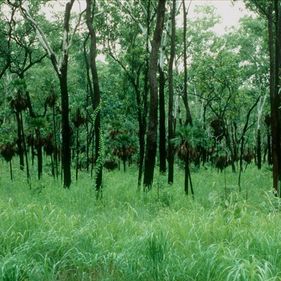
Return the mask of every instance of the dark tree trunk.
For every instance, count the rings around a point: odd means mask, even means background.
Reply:
[[[271,135],[270,128],[271,127],[267,128],[267,161],[268,165],[272,165],[272,154],[271,139]]]
[[[150,32],[151,10],[150,8],[151,4],[151,0],[147,0],[147,8],[146,25],[147,29],[146,38],[146,61],[144,74],[143,105],[142,121],[138,123],[140,124],[139,129],[139,162],[138,183],[138,187],[140,187],[141,186],[143,171],[145,152],[145,138],[147,126],[147,122],[146,121],[148,108],[147,103],[149,91],[148,83],[149,61],[149,42]]]
[[[235,163],[236,162],[235,157],[234,150],[231,144],[231,139],[230,137],[228,128],[225,126],[224,130],[226,145],[228,148],[230,152],[231,160],[231,165],[233,174],[234,173],[236,172],[236,168]]]
[[[12,164],[12,160],[9,161],[10,177],[11,181],[13,181],[13,173]]]
[[[245,141],[245,136],[247,131],[249,127],[249,122],[251,113],[258,103],[260,99],[260,97],[258,97],[258,98],[249,110],[246,117],[246,121],[241,134],[240,143],[240,148],[239,163],[239,167],[238,184],[239,192],[241,192],[241,178],[243,170],[243,160]]]
[[[27,180],[29,185],[31,184],[30,179],[29,163],[28,159],[27,148],[25,138],[24,127],[23,120],[23,116],[21,111],[19,114],[20,124],[21,122],[21,128],[22,132],[21,133],[22,137],[22,141],[23,151],[25,159],[26,169]]]
[[[257,166],[259,170],[261,169],[262,161],[262,156],[261,141],[261,132],[260,127],[257,131],[257,142],[256,146],[257,162]]]
[[[76,131],[76,181],[78,181],[78,177],[79,163],[79,126],[77,126]]]
[[[165,90],[164,92],[165,86],[165,76],[164,72],[160,66],[159,69],[159,151],[160,169],[160,173],[166,174],[166,137],[165,118]]]
[[[276,177],[277,183],[277,188],[280,198],[281,196],[281,189],[280,191],[281,185],[281,144],[281,108],[280,110],[281,102],[280,93],[281,87],[280,82],[281,84],[281,77],[280,79],[281,71],[281,0],[274,0],[275,20],[275,104],[274,102],[275,110],[274,108],[275,113],[274,115],[276,119],[276,137],[275,144],[276,142],[277,165],[278,165]]]
[[[61,124],[62,132],[62,155],[61,162],[63,174],[63,184],[65,188],[69,188],[71,184],[71,133],[69,121],[69,98],[68,94],[67,75],[67,63],[68,59],[66,54],[66,57],[64,61],[66,62],[62,65],[61,71],[60,82],[61,98],[62,116]]]
[[[186,116],[185,125],[191,125],[192,127],[192,118],[190,110],[188,101],[187,84],[187,75],[188,77],[187,68],[187,12],[185,4],[185,0],[182,1],[183,7],[183,36],[184,46],[183,50],[184,64],[184,80],[183,97],[184,107],[185,105]],[[188,184],[190,181],[190,185],[192,196],[194,196],[194,195],[191,176],[189,164],[189,157],[187,156],[185,160],[185,192],[187,196],[188,194]],[[205,119],[205,113],[204,111],[203,119]],[[205,121],[204,124],[205,126]]]
[[[172,142],[175,136],[175,131],[174,116],[173,112],[174,108],[174,93],[173,72],[173,68],[175,53],[175,43],[176,38],[175,35],[176,24],[175,20],[176,6],[176,0],[172,0],[171,19],[171,41],[170,56],[168,70],[168,86],[169,92],[168,115],[168,160],[168,182],[169,184],[173,184],[174,178],[174,157],[175,151],[174,146]]]
[[[35,141],[37,153],[37,165],[38,179],[40,180],[42,175],[43,165],[42,145],[41,135],[40,133],[40,129],[38,128],[35,129],[35,134],[36,136]]]
[[[192,197],[194,198],[194,194],[193,185],[192,183],[190,171],[189,158],[190,157],[186,156],[185,161],[185,177],[184,184],[185,194],[188,195],[189,195],[189,187],[190,185],[190,189]]]
[[[24,168],[24,153],[23,148],[22,131],[20,118],[20,114],[19,112],[15,112],[17,124],[17,143],[18,153],[20,161],[20,169],[23,170]]]
[[[144,158],[145,150],[145,125],[142,117],[140,121],[139,119],[139,163],[138,180],[138,187],[142,186],[141,185],[141,182],[143,171]]]
[[[101,125],[100,102],[100,95],[99,80],[97,71],[96,60],[97,49],[96,44],[96,34],[95,30],[93,26],[93,18],[95,7],[93,7],[92,0],[87,0],[86,17],[86,21],[90,37],[90,48],[89,61],[92,77],[92,81],[93,95],[91,95],[92,101],[92,106],[95,113],[96,111],[96,116],[94,126],[95,148],[96,175],[95,184],[97,193],[97,197],[101,197],[102,179],[102,173],[103,163],[101,147]]]
[[[277,83],[278,77],[277,72],[278,58],[276,58],[277,54],[277,49],[280,49],[280,46],[277,47],[278,40],[276,39],[274,43],[273,9],[272,3],[270,0],[269,4],[268,21],[269,47],[270,65],[270,94],[271,112],[271,116],[272,150],[273,177],[273,187],[276,194],[277,195],[279,191],[280,169],[280,135],[279,128],[280,130],[279,121],[279,116],[278,112],[279,102],[277,90]],[[276,32],[275,36],[278,37],[278,32]],[[275,20],[277,23],[277,16]]]
[[[183,97],[183,101],[185,106],[186,114],[186,119],[185,124],[189,124],[192,125],[192,118],[190,110],[188,101],[187,84],[187,60],[187,11],[185,5],[185,0],[182,1],[183,5],[183,24],[184,22],[183,31],[183,35],[184,47],[183,51],[184,61],[184,82]],[[205,118],[205,108],[204,110],[204,120]]]
[[[153,180],[155,161],[157,145],[157,137],[158,105],[158,97],[157,72],[157,63],[159,51],[162,35],[164,25],[165,11],[165,0],[158,0],[156,26],[153,37],[151,55],[150,53],[149,74],[150,102],[149,115],[149,120],[147,133],[146,148],[145,158],[144,175],[144,187],[150,189],[153,183]]]

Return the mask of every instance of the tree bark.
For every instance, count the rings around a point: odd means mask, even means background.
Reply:
[[[176,6],[176,0],[172,0],[171,19],[171,41],[170,54],[168,70],[168,85],[169,93],[168,116],[168,170],[168,182],[169,184],[173,184],[174,176],[174,146],[172,142],[175,136],[174,116],[173,112],[174,108],[174,93],[173,72],[173,68],[175,53],[175,39],[176,41],[175,34],[176,24],[175,20]]]
[[[86,0],[87,5],[86,8],[86,22],[88,29],[90,37],[90,50],[89,59],[92,78],[93,95],[91,96],[92,100],[92,106],[95,113],[96,111],[96,116],[94,125],[95,147],[95,154],[96,170],[95,185],[97,193],[97,197],[101,197],[102,179],[102,173],[103,163],[101,147],[101,125],[100,102],[100,92],[99,81],[96,63],[96,56],[97,52],[96,41],[96,34],[95,30],[93,26],[93,15],[94,9],[92,10],[93,5],[92,0]]]
[[[65,54],[64,63],[61,68],[60,83],[61,101],[62,117],[61,121],[62,135],[62,156],[61,154],[62,159],[61,163],[63,172],[63,184],[65,188],[69,188],[71,184],[71,143],[70,141],[71,137],[71,133],[69,121],[69,100],[68,91],[67,74],[68,56]]]
[[[161,67],[159,67],[159,151],[160,169],[160,173],[165,174],[166,172],[166,136],[165,115],[165,74]]]
[[[190,110],[188,101],[187,84],[187,12],[185,4],[185,0],[182,1],[183,7],[183,25],[184,23],[183,30],[183,35],[184,47],[183,51],[184,61],[184,82],[183,97],[183,101],[185,106],[186,114],[186,119],[185,124],[188,124],[192,125],[192,118]]]
[[[277,54],[277,50],[280,46],[276,47],[279,40],[275,39],[274,41],[274,28],[273,7],[273,2],[271,1],[269,2],[268,21],[268,27],[269,45],[270,67],[270,94],[271,116],[271,127],[272,139],[271,137],[272,145],[272,153],[273,175],[273,186],[275,194],[277,195],[279,191],[280,169],[280,135],[279,128],[280,130],[279,121],[279,116],[278,112],[279,102],[277,89],[279,89],[277,85],[278,81],[277,69],[278,59],[276,58]],[[275,31],[276,32],[275,36],[278,37],[278,27]],[[278,12],[275,16],[276,25],[277,21]],[[276,3],[274,2],[275,5],[274,10],[276,9]]]
[[[156,26],[153,37],[151,55],[150,53],[149,72],[149,81],[150,97],[149,118],[147,134],[146,145],[145,163],[144,170],[144,185],[145,189],[150,189],[153,183],[154,170],[156,153],[157,146],[158,106],[158,97],[157,72],[157,63],[160,45],[163,31],[165,14],[165,0],[158,0]]]
[[[257,166],[260,171],[261,168],[262,160],[262,156],[261,141],[261,131],[259,127],[257,130],[257,141],[256,148],[257,162]]]

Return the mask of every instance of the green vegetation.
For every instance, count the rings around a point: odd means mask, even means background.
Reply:
[[[192,0],[86,0],[82,1],[0,0],[0,247],[0,281],[196,281],[281,280],[280,230],[281,187],[281,0],[246,0],[238,2],[241,9],[240,22],[221,33],[216,32],[217,26],[224,23],[212,5],[199,6]]]
[[[237,176],[228,168],[224,173],[218,173],[214,168],[202,169],[198,172],[193,171],[193,180],[196,187],[196,199],[186,197],[182,188],[183,172],[179,169],[175,169],[175,186],[168,186],[164,178],[157,176],[153,190],[149,193],[137,192],[135,178],[138,171],[132,166],[125,174],[121,171],[108,172],[105,177],[103,196],[103,200],[96,200],[92,181],[87,174],[82,174],[79,183],[69,190],[64,189],[50,177],[34,182],[31,190],[22,181],[21,171],[15,171],[15,180],[10,183],[7,166],[1,168],[0,194],[0,280],[69,280],[181,280],[185,281],[190,280],[281,280],[281,266],[280,245],[281,241],[280,208],[280,199],[271,197],[271,172],[264,167],[260,172],[253,165],[247,169],[243,178],[242,192],[238,195]]]

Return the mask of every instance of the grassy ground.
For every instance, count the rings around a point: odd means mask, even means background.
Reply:
[[[238,195],[237,176],[228,171],[219,175],[215,169],[203,169],[199,172],[193,171],[193,178],[195,193],[195,200],[186,197],[183,192],[183,173],[177,168],[175,185],[171,187],[167,186],[164,178],[158,176],[153,190],[147,194],[136,191],[137,170],[132,168],[126,173],[117,171],[105,173],[104,193],[102,201],[96,201],[92,182],[86,174],[81,175],[80,181],[69,190],[64,190],[53,179],[45,176],[41,182],[34,181],[30,190],[19,170],[15,172],[15,181],[10,183],[8,170],[2,164],[0,182],[0,280],[6,281],[23,280],[45,281],[56,280],[74,281],[81,280],[143,281],[158,280],[180,281],[199,280],[229,281],[242,280],[281,280],[281,204],[270,192],[271,181],[270,172],[266,169],[259,171],[250,166],[242,178],[242,192]]]

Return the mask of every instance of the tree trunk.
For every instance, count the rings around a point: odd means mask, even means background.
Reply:
[[[42,145],[40,130],[41,129],[37,128],[35,130],[36,137],[36,141],[37,159],[37,165],[38,179],[40,180],[42,175],[43,165]]]
[[[95,183],[97,193],[97,197],[101,197],[102,179],[102,173],[103,163],[101,147],[101,125],[100,102],[100,93],[98,73],[97,74],[96,57],[97,50],[96,43],[96,34],[95,30],[93,26],[93,20],[94,8],[92,11],[92,0],[87,0],[86,17],[86,21],[90,37],[90,49],[89,60],[92,77],[92,81],[93,95],[91,95],[92,101],[92,106],[95,113],[96,111],[96,116],[94,125],[95,147],[96,174]]]
[[[160,169],[160,173],[166,174],[166,137],[165,118],[165,90],[164,92],[165,86],[165,75],[163,70],[159,66],[159,151]]]
[[[170,56],[168,70],[168,85],[169,93],[168,116],[168,170],[168,183],[172,185],[174,178],[174,146],[172,142],[175,136],[174,116],[173,112],[174,108],[174,93],[173,72],[173,68],[175,53],[175,39],[176,41],[175,35],[176,29],[175,31],[176,25],[175,19],[176,7],[176,0],[172,0],[171,19],[171,41]]]
[[[267,161],[268,165],[272,165],[272,152],[271,141],[272,143],[271,138],[271,133],[270,128],[267,128]]]
[[[186,119],[185,124],[189,124],[192,125],[192,118],[190,110],[188,101],[187,86],[187,11],[185,5],[185,0],[182,1],[183,7],[183,24],[184,22],[183,31],[183,35],[184,47],[183,51],[184,61],[184,82],[183,97],[183,101],[185,106],[186,114]]]
[[[155,161],[157,145],[157,135],[158,101],[158,97],[157,72],[157,63],[160,45],[163,31],[165,14],[165,0],[158,0],[156,26],[153,37],[151,55],[150,53],[149,74],[150,103],[149,114],[149,120],[147,133],[146,148],[145,160],[144,173],[144,187],[150,189],[153,183],[153,180]]]
[[[17,141],[18,153],[20,161],[20,169],[23,170],[24,168],[24,155],[23,146],[22,133],[20,117],[20,113],[19,112],[15,112],[17,124]]]
[[[191,125],[192,127],[192,118],[190,110],[188,101],[187,84],[187,12],[185,4],[185,0],[182,0],[183,8],[183,36],[184,46],[183,50],[184,64],[184,80],[183,97],[184,107],[185,105],[186,116],[185,125]],[[190,186],[192,194],[193,197],[194,195],[191,176],[189,164],[189,157],[187,156],[185,160],[185,192],[187,196],[188,194],[188,182],[190,182]]]
[[[270,67],[270,96],[271,112],[271,116],[272,150],[273,177],[273,186],[275,194],[277,195],[279,191],[279,187],[280,167],[279,163],[280,161],[280,147],[279,118],[278,109],[279,105],[278,101],[277,84],[278,77],[277,72],[277,66],[278,60],[276,57],[278,47],[280,50],[280,46],[277,47],[278,39],[274,43],[273,16],[273,8],[271,0],[269,3],[268,24],[269,45]],[[277,32],[276,37],[278,36]]]
[[[261,132],[260,127],[257,131],[257,143],[256,147],[257,161],[257,166],[259,170],[261,169],[262,159],[261,143]]]
[[[150,8],[151,4],[151,0],[147,0],[147,8],[146,25],[147,29],[146,36],[146,62],[144,74],[144,82],[143,105],[142,122],[139,122],[141,125],[139,129],[139,143],[140,147],[139,158],[139,163],[138,184],[138,188],[139,186],[140,188],[142,179],[144,162],[145,152],[145,138],[147,126],[147,122],[146,121],[148,109],[147,103],[149,91],[148,83],[149,61],[149,42],[150,32],[151,10]]]

